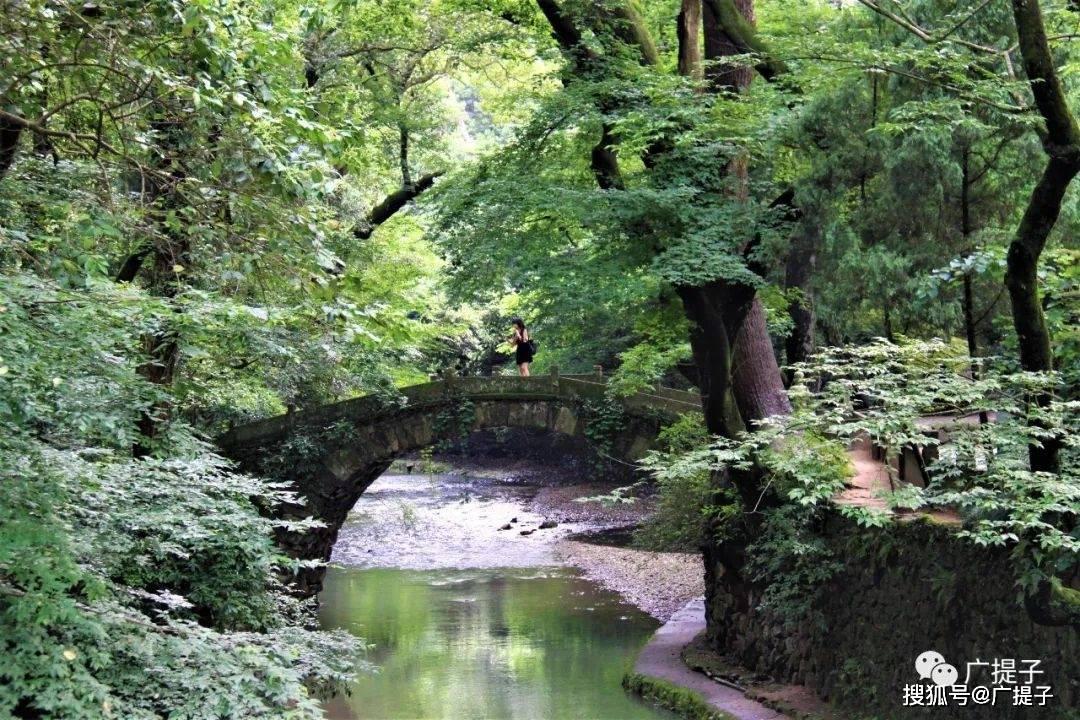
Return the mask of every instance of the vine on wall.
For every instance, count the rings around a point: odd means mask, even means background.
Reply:
[[[627,429],[628,421],[623,404],[608,396],[595,400],[582,401],[581,412],[586,421],[583,433],[590,447],[595,453],[593,460],[596,470],[600,472],[607,471],[615,460],[615,448],[620,435]]]
[[[436,414],[434,422],[434,432],[436,437],[440,438],[435,446],[437,451],[444,452],[460,449],[463,442],[472,431],[476,421],[476,405],[472,400],[459,395],[455,395],[450,398],[450,403]]]

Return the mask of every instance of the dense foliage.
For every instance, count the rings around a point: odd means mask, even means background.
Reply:
[[[828,504],[844,489],[852,471],[844,449],[869,439],[883,451],[893,490],[882,494],[891,507],[906,510],[945,509],[958,512],[963,525],[959,533],[977,544],[1011,547],[1024,570],[1026,584],[1074,571],[1080,555],[1080,537],[1076,524],[1080,493],[1076,479],[1080,471],[1080,401],[1056,400],[1046,408],[1029,409],[1028,398],[1035,391],[1060,383],[1059,376],[1001,372],[992,361],[981,367],[980,378],[971,377],[963,350],[940,341],[891,343],[882,340],[859,347],[832,347],[798,368],[798,382],[792,389],[794,412],[768,419],[754,431],[733,439],[721,438],[651,456],[646,464],[664,485],[697,487],[710,471],[753,466],[766,468],[773,492],[786,504],[804,508],[810,513]],[[1061,473],[1035,472],[1028,467],[1027,446],[1034,440],[1057,436],[1066,446]],[[896,460],[905,447],[923,447],[930,482],[925,488],[901,481]],[[882,512],[855,506],[840,506],[839,510],[869,524],[886,522]],[[760,510],[788,514],[784,506],[774,509],[763,491]],[[709,531],[725,533],[724,524],[712,523]],[[1038,426],[1028,422],[1030,412],[1038,413]]]
[[[1076,174],[1080,173],[1080,131],[1071,108],[1076,98],[1074,2],[743,0],[347,0],[156,0],[146,3],[9,1],[0,15],[0,640],[0,713],[23,717],[308,717],[321,713],[315,697],[352,670],[360,643],[311,631],[310,611],[284,587],[298,563],[274,547],[275,508],[292,500],[287,488],[239,473],[214,451],[213,438],[234,424],[371,392],[387,396],[438,371],[510,372],[507,318],[522,315],[541,344],[535,370],[606,371],[614,396],[665,384],[704,391],[704,422],[688,418],[664,434],[665,451],[649,460],[662,508],[642,540],[668,549],[740,541],[755,559],[731,571],[819,580],[830,568],[806,530],[850,476],[845,447],[869,436],[893,457],[906,446],[937,447],[926,489],[897,484],[891,506],[956,511],[971,542],[1013,549],[1026,595],[1078,583],[1078,387],[1080,372]],[[620,428],[616,402],[591,407],[590,437],[601,451]],[[919,417],[939,412],[987,418],[929,438]],[[472,417],[465,407],[439,421],[464,428]],[[866,524],[883,518],[849,508]]]
[[[359,644],[348,636],[302,630],[310,609],[290,599],[278,582],[291,564],[272,543],[272,523],[258,511],[291,498],[285,490],[233,472],[182,424],[170,429],[171,451],[167,457],[134,459],[130,455],[137,412],[161,393],[137,374],[132,328],[153,323],[156,307],[139,292],[103,284],[80,294],[20,275],[6,276],[0,327],[0,424],[4,427],[0,444],[0,588],[5,659],[0,704],[3,715],[43,714],[48,717],[191,717],[252,716],[272,712],[303,718],[319,712],[312,692],[350,674]]]

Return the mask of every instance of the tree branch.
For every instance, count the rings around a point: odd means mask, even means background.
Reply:
[[[412,186],[404,187],[386,197],[370,211],[366,219],[353,230],[354,236],[360,239],[370,238],[376,228],[390,218],[418,196],[433,186],[435,180],[445,173],[440,171],[422,176]]]

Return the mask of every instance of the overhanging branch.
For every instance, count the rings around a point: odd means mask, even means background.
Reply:
[[[432,187],[436,179],[445,173],[441,171],[424,175],[414,183],[390,194],[372,209],[364,221],[353,230],[354,236],[360,239],[370,238],[376,228],[390,218],[418,196]]]

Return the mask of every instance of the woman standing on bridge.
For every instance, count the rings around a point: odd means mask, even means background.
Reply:
[[[522,377],[530,376],[529,365],[533,359],[535,352],[535,346],[530,336],[523,319],[518,316],[511,319],[512,327],[512,335],[508,342],[515,347],[515,361]]]

